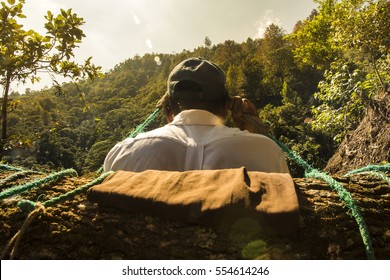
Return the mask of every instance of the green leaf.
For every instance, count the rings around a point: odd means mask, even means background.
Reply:
[[[64,18],[67,18],[68,14],[67,11],[66,11],[63,9],[61,9],[61,13]]]
[[[53,18],[53,14],[49,11],[47,11],[47,18],[50,22]]]
[[[14,5],[15,4],[15,0],[7,0],[7,1],[10,5]]]

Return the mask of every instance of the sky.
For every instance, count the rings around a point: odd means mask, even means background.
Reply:
[[[44,34],[44,17],[49,9],[55,16],[62,9],[70,9],[86,21],[82,28],[86,36],[75,52],[76,60],[80,62],[91,56],[94,64],[102,66],[104,73],[125,60],[146,53],[178,53],[184,50],[191,50],[204,44],[204,40],[207,35],[213,44],[222,43],[227,40],[233,40],[240,43],[249,38],[261,38],[266,27],[272,23],[281,26],[287,33],[291,32],[296,22],[307,18],[312,10],[318,6],[311,0],[109,0],[27,0],[22,11],[27,17],[22,23],[25,29],[32,29]],[[13,89],[23,93],[26,87],[38,91],[45,86],[51,86],[49,75],[43,74],[40,84],[13,85]]]

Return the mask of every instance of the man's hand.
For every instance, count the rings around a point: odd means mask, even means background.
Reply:
[[[229,109],[232,113],[232,118],[235,126],[242,130],[247,130],[250,132],[255,133],[266,134],[269,130],[260,119],[257,114],[257,111],[255,105],[245,98],[239,96],[235,96],[230,99],[229,105]]]
[[[248,99],[240,97],[241,96],[235,96],[230,99],[229,107],[229,111],[230,109],[232,113],[232,118],[235,126],[241,129],[241,130],[245,130],[247,129],[246,122],[244,117],[244,114],[255,116],[257,116],[256,108],[254,104],[249,101]]]

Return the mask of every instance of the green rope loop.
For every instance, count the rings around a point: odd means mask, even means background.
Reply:
[[[110,175],[114,173],[113,171],[109,171],[109,172],[104,173],[101,175],[96,179],[88,183],[77,188],[66,193],[50,199],[41,203],[39,203],[45,207],[49,207],[65,201],[77,195],[82,193],[91,187],[102,182],[102,181]],[[30,212],[35,209],[36,204],[37,203],[29,200],[22,200],[18,202],[18,205],[22,211],[29,212]]]
[[[52,183],[54,183],[58,181],[66,176],[78,176],[77,172],[73,169],[68,169],[52,174],[44,178],[35,180],[36,181],[30,182],[25,184],[12,187],[0,193],[0,200],[20,193],[35,188]]]

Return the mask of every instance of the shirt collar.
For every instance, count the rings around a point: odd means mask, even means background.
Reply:
[[[173,125],[208,125],[212,126],[219,125],[223,125],[223,119],[205,110],[191,109],[193,110],[186,110],[181,112],[177,115],[175,116],[173,120],[170,124]]]

